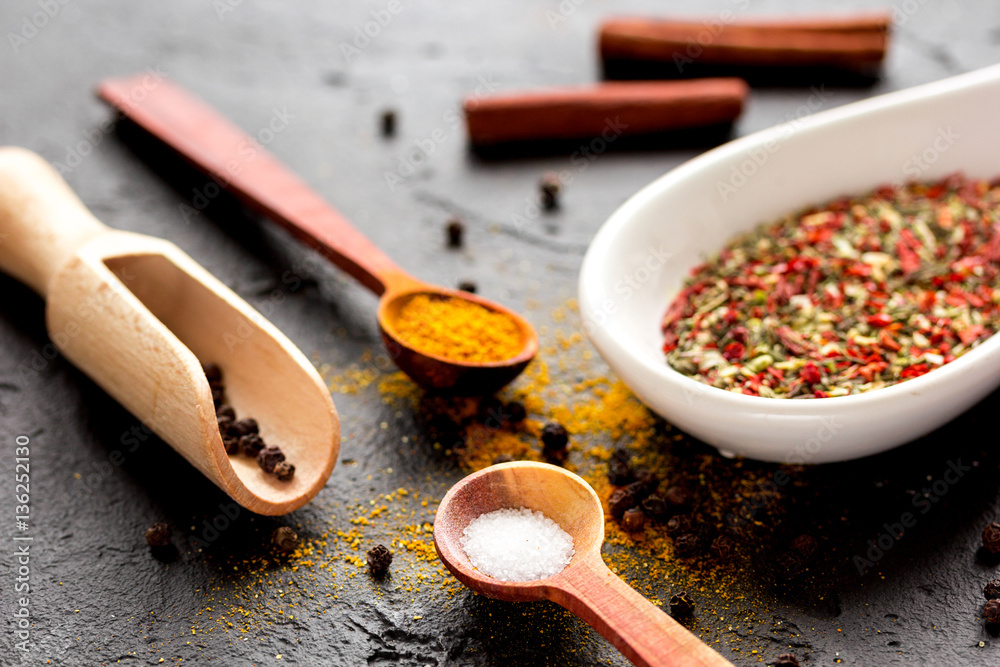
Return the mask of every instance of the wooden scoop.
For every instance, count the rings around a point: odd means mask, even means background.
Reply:
[[[167,80],[150,87],[143,85],[141,76],[128,79],[105,80],[97,93],[138,125],[177,151],[196,168],[208,174],[247,206],[280,224],[301,241],[314,248],[381,298],[378,311],[378,321],[385,346],[395,364],[421,386],[460,393],[487,394],[503,387],[521,373],[538,351],[537,333],[524,318],[505,307],[475,295],[428,284],[410,276],[367,239],[305,183],[236,126],[208,106]],[[509,316],[520,330],[521,351],[509,359],[488,363],[462,362],[417,350],[399,337],[394,322],[405,303],[419,293],[464,299]]]
[[[53,342],[65,356],[239,504],[259,514],[281,515],[300,507],[316,495],[330,477],[339,449],[339,420],[329,392],[306,357],[273,325],[173,244],[147,236],[110,229],[94,218],[51,166],[39,156],[21,148],[4,147],[0,149],[0,269],[28,285],[46,300],[47,329]],[[239,415],[257,418],[265,441],[280,446],[297,469],[293,479],[285,483],[263,472],[252,457],[226,454],[217,424],[213,400],[201,362],[218,364],[223,369],[227,398]]]
[[[690,666],[713,667],[732,666],[725,659],[626,584],[605,565],[600,555],[604,536],[604,513],[598,496],[584,480],[560,467],[536,462],[514,462],[495,465],[468,476],[450,489],[439,505],[434,522],[434,540],[439,557],[456,577],[472,590],[494,598],[510,601],[551,600],[574,613],[598,631],[632,662],[643,667]],[[522,507],[542,512],[573,537],[575,555],[563,571],[549,578],[526,582],[507,582],[491,578],[474,569],[459,542],[466,526],[480,515],[500,509]]]

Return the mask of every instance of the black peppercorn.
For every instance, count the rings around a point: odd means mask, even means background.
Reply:
[[[241,436],[255,434],[253,435],[259,434],[259,426],[255,419],[249,418],[245,418],[234,422],[233,427],[237,435]]]
[[[471,281],[460,281],[457,286],[457,289],[464,292],[475,294],[478,288],[476,283]]]
[[[696,555],[699,551],[701,546],[700,539],[696,533],[685,533],[674,539],[674,552],[678,557],[685,558]]]
[[[664,495],[667,504],[672,507],[674,511],[682,511],[688,507],[690,500],[690,496],[686,490],[679,486],[672,486],[667,489]]]
[[[279,463],[285,460],[285,456],[278,446],[267,446],[260,450],[257,456],[257,462],[261,469],[268,473],[274,472],[275,466]]]
[[[987,601],[983,610],[983,616],[985,621],[990,624],[1000,624],[1000,599],[992,599]]]
[[[491,396],[482,398],[478,406],[476,420],[490,428],[501,428],[505,421],[505,411],[503,402],[494,396]]]
[[[210,385],[219,385],[222,381],[222,373],[221,368],[216,364],[211,363],[203,365],[203,370]]]
[[[616,489],[610,496],[608,502],[610,512],[615,519],[621,520],[625,512],[634,507],[636,501],[633,494],[626,489]]]
[[[544,426],[541,435],[544,450],[550,450],[554,451],[567,449],[568,441],[568,432],[561,424],[554,422],[550,422]]]
[[[994,579],[987,583],[983,590],[984,597],[988,600],[1000,598],[1000,579]]]
[[[217,416],[217,420],[221,423],[225,421],[229,421],[231,422],[236,420],[235,410],[229,404],[221,404],[216,411]]]
[[[281,481],[289,481],[293,478],[295,471],[295,466],[287,461],[280,461],[273,467],[273,474]]]
[[[506,407],[506,417],[511,424],[517,424],[523,422],[527,416],[527,412],[525,406],[521,403],[517,401],[510,401]]]
[[[453,218],[448,221],[446,228],[447,240],[448,247],[453,248],[458,248],[462,247],[465,227],[462,221],[457,218]]]
[[[238,437],[238,447],[246,456],[257,457],[264,448],[265,444],[258,434],[248,434]]]
[[[636,500],[637,504],[650,495],[651,490],[647,484],[642,482],[634,482],[624,487],[632,493]]]
[[[695,607],[694,602],[685,590],[671,596],[669,601],[670,613],[674,618],[681,619],[686,619],[693,616]]]
[[[230,455],[238,454],[241,450],[239,439],[223,433],[222,440],[225,451]]]
[[[280,551],[287,552],[294,551],[298,544],[299,539],[297,534],[291,527],[285,526],[279,526],[272,534],[272,542]]]
[[[396,125],[396,112],[390,108],[382,112],[380,118],[380,129],[383,137],[391,137],[395,135]]]
[[[651,471],[644,468],[633,468],[633,475],[634,481],[630,486],[634,487],[636,494],[642,497],[645,497],[656,491],[659,485],[659,478]]]
[[[388,570],[393,558],[393,554],[383,545],[379,544],[367,552],[366,558],[371,574],[378,576],[384,575]]]
[[[608,463],[608,479],[610,484],[617,486],[623,486],[630,483],[634,480],[631,468],[628,462],[616,457],[612,457]]]
[[[558,174],[552,172],[548,172],[542,176],[539,182],[539,188],[541,196],[542,207],[546,210],[551,210],[557,208],[559,204],[558,197],[561,190],[561,182]]]
[[[731,559],[735,552],[736,548],[736,544],[733,539],[726,535],[718,535],[713,541],[710,548],[712,554],[718,561],[727,561]]]
[[[147,544],[151,547],[166,547],[171,543],[172,535],[172,529],[167,523],[161,522],[156,522],[149,527],[145,533],[145,537]]]
[[[648,517],[654,520],[662,520],[667,515],[668,511],[665,501],[660,497],[656,495],[650,495],[641,502],[642,509]]]
[[[796,538],[791,544],[791,548],[800,555],[803,561],[809,561],[814,557],[817,551],[817,542],[815,538],[810,535],[804,534]]]
[[[795,655],[789,653],[785,653],[779,655],[773,664],[773,667],[800,667],[800,664]]]
[[[514,457],[509,454],[499,454],[494,458],[492,462],[494,465],[502,463],[512,462],[515,460]]]
[[[621,523],[623,528],[630,532],[635,532],[640,531],[645,527],[646,521],[646,516],[641,509],[637,507],[633,507],[624,512]]]
[[[616,459],[626,463],[630,463],[632,457],[631,453],[627,448],[623,447],[617,447],[613,450],[611,455],[612,459]]]
[[[982,542],[984,547],[992,554],[1000,554],[1000,523],[992,522],[985,527],[982,532]]]
[[[224,402],[225,397],[223,388],[215,386],[210,386],[214,405],[217,410]]]
[[[692,523],[690,518],[686,515],[675,515],[669,519],[666,525],[667,533],[673,535],[678,535],[688,533],[692,530]]]

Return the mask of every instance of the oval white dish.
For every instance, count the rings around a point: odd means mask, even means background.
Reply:
[[[613,213],[593,240],[583,262],[579,284],[580,307],[587,335],[614,372],[649,407],[675,425],[725,452],[764,460],[803,463],[839,461],[876,453],[915,439],[956,417],[1000,385],[1000,336],[994,336],[955,361],[912,380],[864,394],[826,399],[786,400],[746,396],[711,387],[676,372],[665,363],[659,321],[690,269],[718,250],[735,235],[803,207],[846,195],[861,195],[884,183],[936,179],[960,170],[971,177],[994,178],[1000,174],[1000,65],[858,102],[785,123],[720,146],[676,168],[638,192]]]

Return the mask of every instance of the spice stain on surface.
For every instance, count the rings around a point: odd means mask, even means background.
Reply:
[[[408,300],[399,310],[391,325],[399,339],[420,352],[458,362],[475,363],[490,363],[501,362],[514,357],[521,352],[524,344],[523,336],[517,322],[508,315],[461,298],[424,294],[417,294]]]

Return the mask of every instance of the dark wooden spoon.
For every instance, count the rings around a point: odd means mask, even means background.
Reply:
[[[537,332],[524,318],[509,309],[479,296],[426,283],[407,274],[289,169],[212,108],[166,79],[146,84],[143,75],[131,78],[107,80],[100,84],[97,94],[142,128],[180,153],[189,163],[210,176],[246,205],[275,221],[307,245],[314,248],[381,298],[378,310],[378,321],[385,346],[394,363],[421,386],[460,393],[488,394],[504,386],[521,373],[538,351]],[[416,294],[431,294],[466,300],[509,316],[521,332],[521,351],[514,356],[497,362],[477,363],[459,361],[417,350],[399,337],[395,324],[400,308]]]

